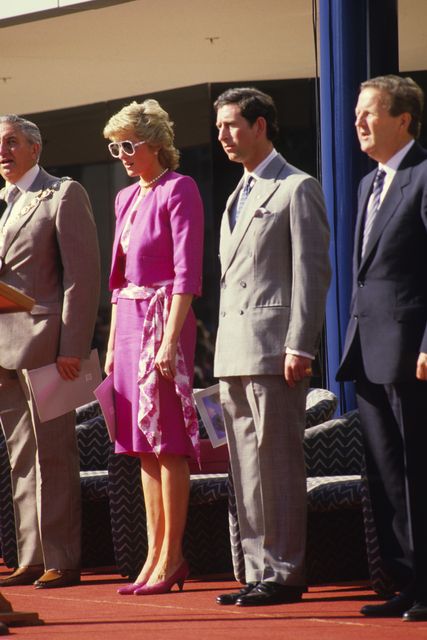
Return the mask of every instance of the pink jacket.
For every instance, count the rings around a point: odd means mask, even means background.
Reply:
[[[115,203],[116,227],[112,256],[112,263],[109,284],[111,290],[123,288],[130,282],[138,286],[147,286],[167,280],[173,280],[172,293],[190,293],[200,296],[202,281],[203,234],[204,222],[202,201],[196,184],[192,178],[170,171],[158,181],[153,189],[147,193],[140,204],[132,227],[127,256],[125,261],[120,245],[121,234],[138,192],[138,182],[118,192]]]

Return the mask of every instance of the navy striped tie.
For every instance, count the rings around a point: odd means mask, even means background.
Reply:
[[[369,236],[378,210],[380,206],[380,199],[386,174],[384,170],[378,168],[374,181],[372,195],[366,213],[363,236],[362,249],[362,258],[364,255]]]

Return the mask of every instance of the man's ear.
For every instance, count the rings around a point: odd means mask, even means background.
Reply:
[[[40,154],[40,145],[37,143],[33,143],[32,155],[33,155],[35,162],[39,162],[38,161]]]
[[[412,120],[412,116],[409,112],[405,112],[399,115],[401,126],[406,130],[404,131],[408,131],[410,125]]]
[[[267,130],[267,124],[266,120],[263,116],[259,116],[256,120],[254,124],[257,126],[257,133],[262,135],[263,134],[267,135],[266,134]]]

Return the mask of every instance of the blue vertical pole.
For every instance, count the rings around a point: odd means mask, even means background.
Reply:
[[[327,303],[326,318],[326,371],[328,387],[339,397],[341,413],[355,407],[355,397],[352,383],[339,383],[334,380],[342,354],[351,296],[353,238],[357,201],[357,187],[362,175],[368,171],[367,159],[361,154],[354,127],[354,112],[360,83],[373,75],[396,72],[397,50],[397,15],[396,0],[320,0],[319,6],[320,28],[320,92],[322,185],[324,190],[331,232],[331,259],[333,270],[333,277]],[[391,18],[395,18],[396,29],[392,31],[391,38],[389,27]]]

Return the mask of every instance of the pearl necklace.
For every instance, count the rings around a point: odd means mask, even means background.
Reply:
[[[143,188],[147,188],[149,187],[161,178],[169,169],[167,168],[165,168],[159,175],[148,182],[144,182],[140,181],[141,183],[141,187]]]

